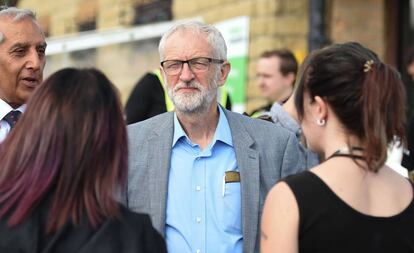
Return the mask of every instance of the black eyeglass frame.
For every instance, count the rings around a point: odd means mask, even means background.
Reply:
[[[181,63],[181,65],[180,70],[175,74],[181,73],[184,63],[187,63],[188,67],[189,65],[190,70],[194,72],[192,68],[191,69],[192,62],[194,62],[197,60],[204,59],[208,60],[209,65],[206,70],[208,70],[211,63],[222,64],[226,61],[225,60],[217,59],[206,57],[197,57],[188,60],[182,61],[184,60],[166,60],[161,62],[160,64],[165,70],[164,64],[167,62],[172,62]],[[169,71],[166,71],[167,75],[168,74],[167,72]],[[174,73],[173,75],[175,75]]]

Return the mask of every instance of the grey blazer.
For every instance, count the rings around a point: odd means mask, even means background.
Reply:
[[[296,173],[305,169],[305,165],[296,136],[284,129],[264,120],[254,119],[223,109],[230,126],[238,166],[241,178],[243,245],[243,252],[259,252],[260,220],[265,197],[270,188],[280,179],[288,175]],[[129,144],[129,171],[126,204],[132,211],[147,213],[151,216],[154,227],[164,236],[165,231],[167,186],[168,182],[173,135],[173,112],[167,112],[144,121],[128,126]]]

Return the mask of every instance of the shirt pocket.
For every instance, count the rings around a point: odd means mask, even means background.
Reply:
[[[236,233],[241,234],[242,229],[241,212],[241,193],[240,182],[233,182],[229,183],[225,183],[224,194],[222,197],[222,202],[220,215],[221,223],[223,227],[224,231],[231,233]]]

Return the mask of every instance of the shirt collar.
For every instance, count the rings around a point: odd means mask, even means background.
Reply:
[[[183,137],[188,138],[186,134],[182,128],[181,124],[179,123],[178,118],[175,112],[174,113],[174,132],[172,146],[173,147],[180,138]]]
[[[0,99],[0,119],[3,119],[6,114],[13,110],[17,110],[23,113],[26,109],[26,104],[21,105],[21,106],[16,109],[12,108],[9,104],[2,99]]]
[[[219,114],[219,119],[217,127],[215,133],[214,137],[211,143],[215,143],[216,141],[220,141],[229,145],[229,146],[233,146],[232,137],[229,125],[226,117],[223,110],[222,110],[221,106],[218,106]],[[190,140],[183,129],[181,125],[175,112],[174,113],[174,132],[172,146],[173,147],[181,137],[185,137],[186,138],[190,141]]]
[[[213,140],[213,144],[216,140],[222,141],[224,143],[228,144],[228,145],[233,147],[232,137],[230,127],[227,119],[221,106],[218,106],[219,112],[220,114],[217,128],[216,129],[215,136]]]

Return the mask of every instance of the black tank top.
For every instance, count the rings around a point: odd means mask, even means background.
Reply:
[[[367,215],[359,212],[340,199],[319,177],[310,171],[305,171],[293,176],[288,177],[283,180],[287,183],[293,192],[298,204],[300,221],[299,228],[299,253],[305,253],[307,252],[330,253],[334,252],[339,253],[378,252],[397,253],[414,252],[414,200],[412,200],[408,207],[400,213],[394,216],[386,217],[376,217]]]

